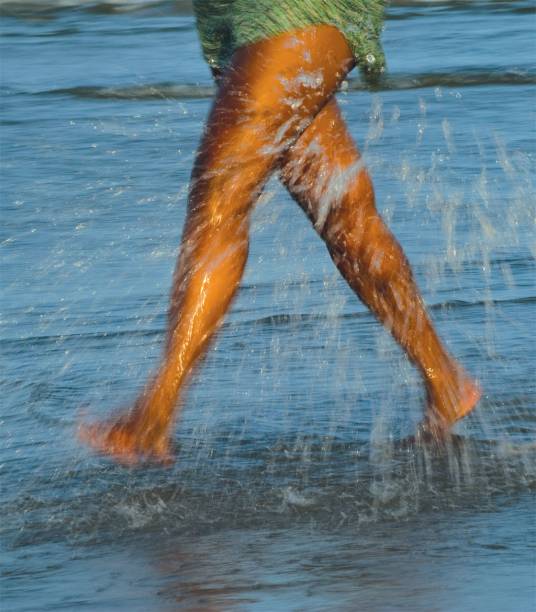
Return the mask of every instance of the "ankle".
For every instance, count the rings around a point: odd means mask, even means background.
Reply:
[[[428,399],[428,408],[427,413],[430,418],[448,426],[461,419],[474,408],[481,396],[481,389],[477,381],[466,373],[462,368],[458,367],[450,376],[440,376],[426,381],[426,387]]]

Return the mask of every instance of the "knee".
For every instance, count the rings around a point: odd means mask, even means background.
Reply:
[[[322,235],[328,245],[335,260],[343,260],[365,274],[372,275],[380,281],[389,282],[398,272],[400,262],[404,255],[400,246],[376,209],[373,185],[367,172],[363,171],[353,187],[338,205],[334,206],[322,231]]]
[[[330,204],[330,209],[325,222],[321,230],[322,237],[330,243],[340,244],[346,249],[359,256],[362,250],[376,238],[379,230],[383,223],[375,205],[375,198],[373,185],[368,172],[364,169],[360,169],[352,179],[349,185],[344,185],[344,195],[338,198],[335,196]]]
[[[200,160],[192,178],[189,199],[189,216],[197,226],[208,228],[214,231],[223,228],[232,228],[248,217],[251,209],[261,190],[269,169],[269,161],[253,155],[236,157],[234,152],[226,153],[222,148],[217,151],[211,151],[210,156]]]
[[[188,233],[198,242],[206,242],[237,239],[243,234],[247,234],[247,230],[249,223],[250,202],[239,196],[233,198],[226,194],[205,199],[200,202],[191,203],[187,223]]]

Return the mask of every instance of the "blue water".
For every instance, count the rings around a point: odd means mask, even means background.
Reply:
[[[147,3],[2,2],[1,204],[2,208],[1,406],[2,444],[0,451],[3,578],[1,593],[2,610],[487,610],[532,610],[536,606],[534,492],[536,480],[535,411],[534,280],[536,17],[530,2],[396,2],[389,8],[384,39],[390,71],[379,91],[367,92],[355,74],[338,98],[374,178],[379,207],[405,249],[439,330],[452,352],[481,380],[486,395],[476,411],[456,428],[459,436],[448,449],[399,449],[391,441],[412,432],[422,413],[423,393],[417,376],[395,344],[343,283],[307,220],[274,179],[255,210],[251,254],[240,294],[211,352],[191,385],[175,436],[177,461],[171,469],[126,470],[91,454],[74,440],[81,411],[94,418],[129,403],[157,363],[163,338],[169,287],[184,215],[190,168],[214,88],[203,63],[188,2]]]

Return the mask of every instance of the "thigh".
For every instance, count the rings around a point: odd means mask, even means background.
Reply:
[[[237,163],[252,162],[261,158],[271,164],[290,147],[328,101],[353,65],[353,55],[344,36],[333,26],[320,25],[282,34],[238,49],[233,55],[231,63],[220,80],[218,94],[209,117],[200,149],[200,160],[222,164],[227,168]]]
[[[362,160],[357,146],[347,129],[336,100],[332,98],[317,115],[309,127],[286,152],[281,161],[280,178],[286,187],[311,220],[318,232],[324,236],[329,226],[333,227],[336,222],[344,222],[345,226],[354,226],[363,220],[363,215],[375,214],[373,186]]]
[[[313,26],[305,29],[283,34],[239,49],[234,53],[231,64],[220,79],[218,94],[211,110],[193,169],[187,230],[203,232],[208,222],[213,226],[234,224],[249,212],[265,182],[284,154],[329,100],[353,64],[352,53],[343,35],[333,26]]]

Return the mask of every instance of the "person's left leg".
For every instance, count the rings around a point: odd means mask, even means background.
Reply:
[[[316,117],[314,121],[285,155],[281,171],[281,178],[291,194],[304,210],[323,239],[335,264],[352,289],[391,333],[421,372],[428,396],[425,426],[437,436],[474,407],[480,396],[479,387],[447,351],[441,342],[426,311],[424,303],[413,278],[409,263],[400,246],[383,221],[376,209],[372,184],[369,176],[361,161],[359,152],[347,130],[334,97]]]
[[[180,392],[191,370],[205,351],[228,308],[236,291],[247,259],[250,210],[267,178],[280,158],[330,98],[354,62],[352,53],[343,35],[335,27],[321,25],[287,33],[240,49],[234,55],[232,65],[223,76],[218,95],[210,114],[194,167],[188,209],[179,258],[174,278],[169,315],[166,348],[158,371],[137,399],[134,408],[110,422],[82,427],[81,436],[98,450],[112,455],[119,461],[131,463],[143,458],[165,460],[168,454],[168,442]]]

